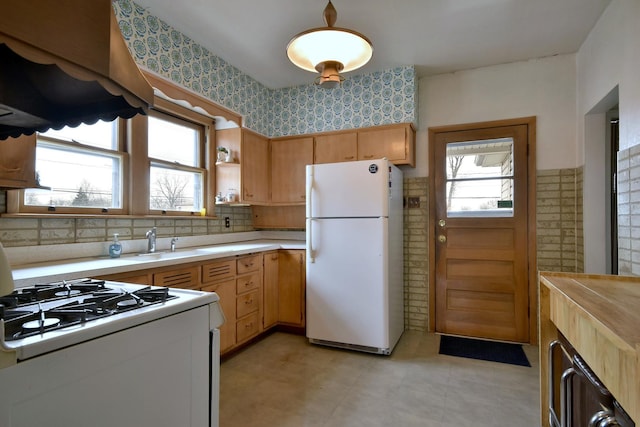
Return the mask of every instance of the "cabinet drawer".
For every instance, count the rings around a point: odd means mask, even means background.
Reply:
[[[157,273],[154,274],[153,283],[156,286],[183,288],[199,288],[199,268],[195,265],[194,267]]]
[[[248,293],[238,296],[236,302],[236,313],[237,317],[242,317],[248,314],[258,310],[259,302],[259,296],[258,291],[253,291]]]
[[[235,260],[228,260],[222,261],[214,262],[202,265],[202,283],[208,283],[215,282],[223,280],[234,277],[236,274],[236,264]]]
[[[259,329],[258,316],[257,312],[237,321],[236,326],[236,333],[237,341],[240,342],[245,340],[257,334]]]
[[[237,260],[237,273],[242,274],[247,272],[259,270],[262,264],[262,253],[257,255],[243,257]]]
[[[237,278],[236,284],[236,288],[237,294],[241,294],[248,291],[253,290],[258,288],[261,282],[261,277],[259,273],[255,273],[248,275],[242,276]]]

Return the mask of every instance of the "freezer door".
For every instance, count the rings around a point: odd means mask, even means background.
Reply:
[[[388,244],[388,218],[366,218],[364,219],[307,219],[307,228],[312,227],[310,249],[314,254],[307,258],[307,336],[311,339],[378,348],[389,348]]]
[[[321,218],[352,217],[367,217],[388,216],[388,204],[390,181],[389,161],[382,159],[377,160],[311,165],[306,167],[307,203],[307,217]]]

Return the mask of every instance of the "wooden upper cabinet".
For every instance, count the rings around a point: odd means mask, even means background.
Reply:
[[[35,169],[36,151],[36,136],[34,134],[27,136],[23,136],[16,138],[8,138],[5,140],[0,140],[0,188],[8,189],[17,188],[28,188],[37,186]]]
[[[241,201],[249,203],[267,203],[269,200],[269,140],[263,136],[247,130],[243,128],[242,132],[241,157]]]
[[[313,164],[313,137],[296,138],[276,139],[271,141],[271,203],[304,204],[306,195],[305,188],[305,173],[306,165]]]
[[[324,135],[319,135],[315,137],[314,154],[314,163],[318,164],[323,163],[330,163],[352,161],[357,160],[357,131],[345,133],[336,133]]]
[[[395,164],[407,164],[411,166],[415,166],[415,131],[411,124],[402,124],[400,125],[390,125],[358,130],[358,160],[364,160],[377,159],[385,157]]]

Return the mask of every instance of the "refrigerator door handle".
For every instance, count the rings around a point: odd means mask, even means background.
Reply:
[[[307,174],[306,181],[306,195],[305,193],[306,201],[306,217],[308,218],[312,217],[312,197],[313,182],[314,174],[313,165],[307,165],[306,170]]]
[[[315,262],[314,253],[313,249],[312,248],[312,223],[313,219],[309,218],[308,218],[306,222],[306,258],[308,262],[313,263]]]

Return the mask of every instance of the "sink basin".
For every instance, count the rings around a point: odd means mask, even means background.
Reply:
[[[185,250],[183,251],[170,252],[168,251],[161,251],[150,253],[140,253],[135,255],[140,261],[149,260],[170,259],[188,257],[201,254],[196,250]]]

